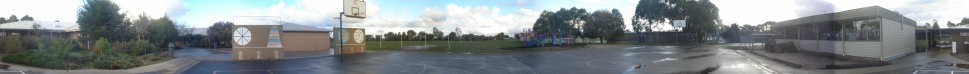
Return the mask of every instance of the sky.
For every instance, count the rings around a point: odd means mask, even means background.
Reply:
[[[389,32],[400,32],[408,30],[423,31],[431,31],[431,28],[436,27],[445,32],[451,32],[458,28],[465,34],[469,33],[491,35],[503,32],[508,33],[518,33],[525,29],[530,28],[542,11],[548,10],[553,12],[563,8],[583,8],[590,11],[618,9],[623,16],[627,29],[631,29],[630,19],[639,0],[365,0],[367,8],[367,18],[361,23],[343,23],[343,26],[348,27],[366,28],[367,34],[383,34]],[[126,12],[133,16],[144,13],[154,18],[166,16],[174,19],[178,24],[196,28],[206,28],[216,22],[223,21],[233,22],[233,16],[274,16],[279,18],[280,22],[297,24],[329,29],[340,24],[338,20],[334,19],[342,9],[342,0],[112,0],[122,7],[121,12]],[[800,17],[841,11],[870,6],[879,6],[898,12],[922,25],[937,19],[943,28],[946,21],[959,22],[960,18],[969,17],[969,0],[711,0],[720,10],[719,14],[725,24],[759,24],[769,21],[781,21],[793,19]],[[83,4],[83,0],[0,0],[0,16],[7,18],[11,15],[21,16],[28,15],[34,17],[36,21],[54,21],[71,22],[76,21],[76,11]]]

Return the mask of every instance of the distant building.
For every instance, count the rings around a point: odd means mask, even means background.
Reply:
[[[328,51],[330,48],[330,35],[332,30],[303,25],[296,24],[290,23],[282,23],[283,29],[282,39],[284,51]],[[206,32],[208,28],[190,28],[193,30],[192,34],[198,34],[203,36],[207,36]]]
[[[78,24],[73,22],[60,22],[38,21],[19,21],[17,22],[12,22],[0,24],[0,36],[19,36],[24,37],[29,36],[29,35],[33,29],[33,25],[39,25],[41,30],[43,31],[44,35],[59,37],[75,39],[80,36],[82,36],[80,29]]]
[[[282,38],[283,50],[286,51],[328,51],[330,48],[330,34],[332,30],[303,25],[288,23],[282,23],[283,29]]]
[[[848,57],[857,57],[869,59],[875,59],[883,61],[889,61],[906,55],[915,52],[916,46],[916,22],[893,11],[877,6],[870,6],[868,7],[853,9],[840,12],[823,14],[805,17],[779,22],[771,27],[777,36],[775,38],[777,43],[788,42],[793,42],[798,50],[819,52]]]

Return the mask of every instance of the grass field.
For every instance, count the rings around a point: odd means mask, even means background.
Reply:
[[[570,48],[576,48],[574,47],[543,47],[533,48],[511,49],[501,49],[503,48],[514,47],[518,47],[522,45],[521,41],[509,40],[487,40],[483,41],[450,41],[450,49],[448,41],[426,41],[426,46],[424,41],[367,41],[366,46],[368,50],[385,50],[408,51],[412,51],[435,52],[444,52],[467,53],[480,53],[503,52],[512,52],[535,51],[539,51],[560,50]],[[420,47],[428,47],[422,49]]]

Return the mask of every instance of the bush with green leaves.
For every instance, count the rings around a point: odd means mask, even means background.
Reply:
[[[71,62],[67,62],[55,56],[49,55],[44,54],[43,51],[39,50],[27,50],[29,51],[20,52],[8,55],[3,57],[2,60],[4,62],[16,64],[46,68],[59,69],[75,69],[83,66],[76,63]]]
[[[90,62],[87,64],[95,68],[102,69],[127,69],[137,67],[143,64],[139,61],[133,56],[127,54],[121,53],[107,53],[99,55],[96,59],[94,59]]]
[[[146,54],[141,56],[144,61],[154,61],[161,60],[162,56],[158,55],[160,54],[152,53],[148,53],[150,54]]]
[[[92,52],[100,54],[108,51],[111,49],[110,43],[106,40],[108,39],[103,38],[99,38],[95,43],[95,45],[93,49],[91,49]]]
[[[52,38],[54,39],[49,40],[53,42],[38,44],[38,48],[43,48],[42,50],[46,51],[49,53],[51,53],[56,56],[67,56],[72,51],[76,49],[80,49],[78,48],[78,44],[73,40],[61,38]]]
[[[929,47],[928,46],[927,44],[920,44],[916,46],[917,53],[918,52],[924,52],[928,50],[925,50]]]
[[[145,40],[135,40],[132,42],[128,42],[125,47],[125,50],[121,51],[128,54],[135,55],[140,55],[149,53],[153,53],[153,51],[157,51],[159,49],[147,41]]]
[[[4,51],[4,53],[11,54],[21,50],[22,49],[21,46],[22,45],[21,43],[20,36],[12,35],[10,36],[4,36],[7,37],[3,39],[3,45],[0,45],[0,46],[4,46],[2,48]]]

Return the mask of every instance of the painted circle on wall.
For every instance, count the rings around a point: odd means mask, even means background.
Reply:
[[[233,33],[233,40],[236,44],[241,45],[247,45],[251,40],[251,33],[247,28],[243,27],[240,27],[236,29]]]
[[[358,28],[355,32],[354,30],[354,41],[357,43],[362,43],[364,40],[365,39],[363,31],[359,29]]]
[[[348,33],[347,29],[343,29],[339,30],[341,31],[340,35],[341,33],[341,42],[343,43],[347,43],[349,41],[348,37],[349,39],[349,35],[347,35]]]

